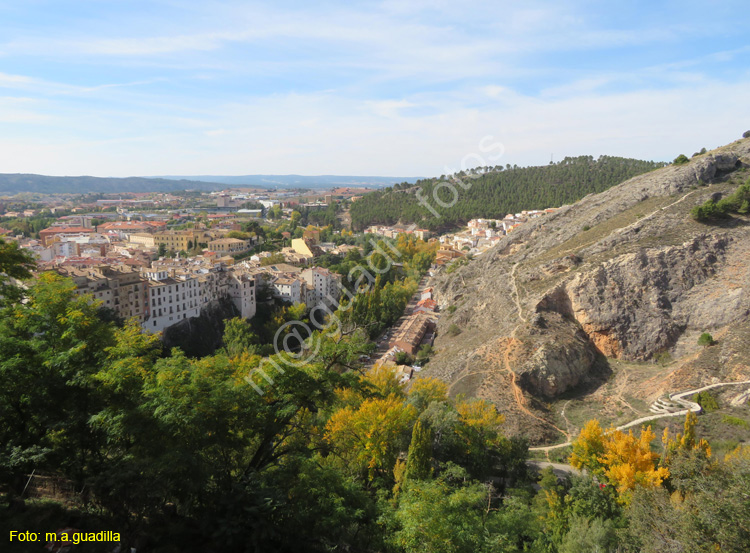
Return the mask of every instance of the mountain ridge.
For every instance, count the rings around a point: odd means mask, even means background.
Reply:
[[[621,363],[652,363],[655,358],[673,357],[666,370],[654,373],[649,398],[679,384],[701,384],[713,378],[750,377],[750,369],[739,336],[750,329],[750,220],[743,215],[701,224],[690,216],[691,209],[709,199],[731,193],[750,176],[750,141],[746,138],[697,157],[681,167],[674,165],[635,177],[598,194],[592,194],[549,215],[519,227],[478,259],[448,274],[444,270],[433,280],[440,308],[453,314],[441,315],[435,347],[438,352],[425,372],[450,382],[452,394],[465,394],[488,399],[519,416],[516,431],[532,429],[533,441],[554,441],[560,436],[555,413],[546,406],[558,397],[577,397],[602,388]],[[696,343],[697,336],[705,330],[721,337],[720,346],[703,351]],[[710,367],[706,357],[720,349],[723,364]],[[509,392],[521,391],[521,400]]]

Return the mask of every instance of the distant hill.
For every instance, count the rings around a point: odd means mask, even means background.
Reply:
[[[320,175],[316,176],[294,175],[254,175],[232,176],[210,175],[196,175],[192,176],[160,176],[161,179],[186,179],[192,181],[208,182],[234,186],[260,186],[266,188],[320,188],[343,187],[384,187],[403,182],[415,183],[418,178],[362,176]]]
[[[63,177],[32,174],[0,174],[0,194],[31,193],[106,193],[129,192],[166,192],[184,190],[215,191],[231,186],[242,186],[260,188],[316,188],[361,187],[383,187],[402,182],[416,182],[417,178],[325,175],[319,176],[284,175],[208,176],[180,176],[105,178],[86,176],[67,176]]]
[[[535,167],[501,166],[480,168],[459,174],[462,183],[451,187],[444,180],[434,178],[417,181],[416,186],[406,183],[397,184],[391,189],[376,191],[366,195],[352,206],[351,213],[353,228],[362,229],[371,224],[416,223],[428,229],[449,228],[463,225],[472,218],[497,218],[526,209],[539,209],[558,206],[576,201],[591,193],[601,192],[632,177],[664,166],[664,163],[609,156],[602,156],[596,159],[591,156],[567,157],[558,163]],[[430,207],[421,204],[416,195],[418,190]],[[433,197],[436,189],[440,200],[446,207],[441,207]],[[457,192],[454,204],[451,188]]]
[[[68,176],[62,177],[31,174],[0,174],[0,194],[33,193],[51,194],[58,193],[107,193],[130,192],[166,192],[184,190],[195,190],[210,191],[223,189],[225,184],[182,180],[175,180],[159,178],[144,178],[138,177],[116,178],[103,178],[87,176]]]

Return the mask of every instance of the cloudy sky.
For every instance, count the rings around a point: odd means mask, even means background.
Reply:
[[[570,155],[614,155],[665,160],[732,141],[750,127],[750,15],[746,1],[592,2],[569,0],[538,2],[407,0],[375,2],[286,2],[212,1],[0,0],[0,172],[104,176],[274,173],[433,176],[481,159],[491,164],[541,164]]]

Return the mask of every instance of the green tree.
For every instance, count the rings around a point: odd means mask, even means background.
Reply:
[[[29,251],[20,248],[16,242],[6,242],[0,238],[0,306],[9,302],[18,301],[21,295],[21,289],[14,283],[12,279],[19,280],[24,280],[31,277],[31,271],[36,265],[34,258]]]
[[[253,355],[257,353],[258,337],[252,330],[252,325],[246,320],[238,317],[225,321],[223,340],[224,346],[227,352],[230,357],[235,357],[244,353],[249,355]]]
[[[715,342],[711,334],[705,332],[703,333],[702,333],[698,339],[698,345],[700,345],[704,347],[708,347],[709,346],[714,345]]]
[[[411,442],[408,451],[406,471],[406,477],[410,480],[422,480],[427,478],[431,475],[432,469],[431,465],[432,459],[432,447],[433,435],[431,429],[418,419],[413,428]]]
[[[90,297],[76,295],[73,282],[54,273],[43,273],[28,291],[27,301],[6,307],[0,318],[0,445],[0,470],[12,489],[22,474],[28,474],[32,468],[54,468],[81,485],[100,452],[99,436],[88,426],[89,419],[99,406],[100,399],[92,380],[105,359],[105,350],[112,342],[113,325],[102,322],[98,315],[98,303],[92,302]]]

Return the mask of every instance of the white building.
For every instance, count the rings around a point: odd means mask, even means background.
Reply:
[[[247,319],[252,318],[256,312],[256,286],[255,279],[246,274],[229,272],[229,294],[234,304],[240,312],[241,317]]]
[[[310,307],[323,303],[330,306],[339,300],[341,275],[336,274],[325,268],[318,267],[314,267],[301,271],[300,276],[306,282],[308,290],[308,295],[306,303]]]
[[[148,301],[150,316],[141,326],[152,332],[159,332],[180,321],[192,317],[196,317],[200,315],[201,302],[198,278],[180,274],[175,278],[168,276],[168,272],[164,270],[144,271],[144,275],[149,279]]]
[[[283,276],[279,276],[271,282],[274,296],[283,300],[295,303],[304,303],[306,298],[302,296],[305,294],[306,286],[306,282],[302,279],[294,277]]]

